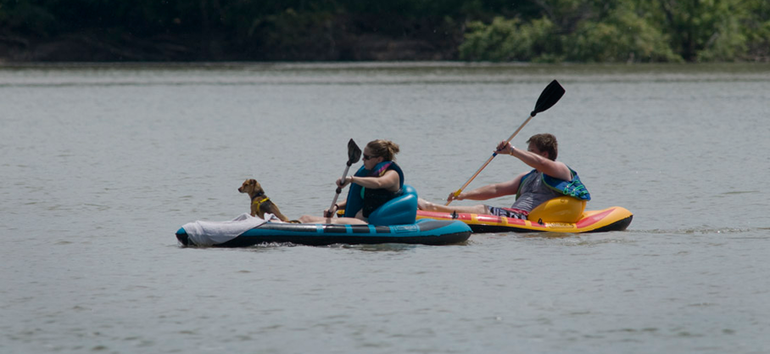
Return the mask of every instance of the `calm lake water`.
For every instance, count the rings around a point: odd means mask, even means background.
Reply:
[[[761,180],[770,173],[770,65],[563,66],[388,63],[366,64],[59,65],[0,67],[0,232],[5,244],[0,250],[0,353],[734,353],[770,353],[770,222],[768,215],[770,194]],[[567,93],[554,107],[534,118],[512,142],[521,148],[532,133],[551,132],[560,139],[560,159],[579,172],[592,194],[589,210],[621,205],[636,214],[628,231],[597,234],[474,234],[466,244],[442,247],[393,245],[316,247],[273,245],[242,249],[180,248],[173,234],[182,224],[196,220],[228,220],[248,210],[249,199],[235,190],[246,178],[256,178],[288,217],[321,213],[334,196],[334,181],[345,169],[347,140],[390,139],[400,144],[399,164],[421,196],[437,202],[459,187],[482,165],[498,142],[507,138],[528,116],[542,90],[553,78],[560,81]],[[507,179],[528,168],[509,156],[499,156],[475,179],[470,188]],[[507,206],[513,198],[502,198],[492,204]]]

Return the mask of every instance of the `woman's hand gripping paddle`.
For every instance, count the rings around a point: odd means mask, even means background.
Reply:
[[[352,138],[348,143],[348,160],[346,164],[346,167],[342,176],[343,180],[347,176],[350,166],[354,163],[358,162],[360,159],[362,151],[361,150],[354,141]],[[331,210],[335,205],[340,194],[342,190],[341,187],[337,187],[335,195],[331,205],[326,214],[325,217],[332,217],[333,213]]]
[[[537,101],[534,109],[531,113],[529,118],[523,122],[519,128],[508,138],[506,142],[510,142],[535,115],[548,109],[558,102],[565,92],[564,88],[554,79],[543,91]],[[460,189],[453,193],[453,197],[457,197],[498,154],[495,151],[492,155],[477,171]],[[445,205],[449,205],[453,199],[449,199]]]

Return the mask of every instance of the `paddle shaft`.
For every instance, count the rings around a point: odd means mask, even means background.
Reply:
[[[362,151],[361,150],[354,141],[353,139],[350,139],[348,143],[348,160],[346,163],[346,167],[343,173],[342,178],[344,180],[348,173],[350,166],[354,163],[358,162],[361,156]],[[334,213],[330,211],[335,205],[338,198],[342,190],[342,187],[337,187],[336,192],[331,205],[326,214],[325,217],[332,217]]]
[[[537,101],[534,109],[531,113],[528,119],[524,121],[521,125],[509,138],[505,143],[509,143],[535,115],[548,109],[554,105],[563,95],[565,91],[563,87],[554,79],[541,93]],[[470,179],[459,189],[453,193],[454,197],[459,196],[462,192],[471,182],[498,154],[495,151],[492,155]],[[449,199],[445,205],[446,207],[451,203],[452,199]]]
[[[482,170],[499,154],[495,151],[491,156],[476,172],[461,188],[454,192],[454,196],[457,197],[478,175]],[[531,115],[528,119],[523,122],[520,126],[506,141],[506,143],[509,143],[523,128],[535,115]],[[444,205],[447,206],[450,204],[452,200],[450,200]]]
[[[341,187],[337,187],[335,196],[334,197],[330,207],[328,210],[329,210],[325,216],[326,217],[331,217],[333,214],[332,209],[335,205],[342,190],[342,188]],[[350,167],[353,164],[349,161],[346,166],[346,167],[342,176],[342,179],[346,178],[347,175]]]

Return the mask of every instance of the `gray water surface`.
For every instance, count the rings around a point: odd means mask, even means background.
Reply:
[[[762,178],[770,173],[770,65],[566,66],[387,63],[377,64],[56,65],[0,66],[0,234],[5,242],[0,250],[0,353],[649,353],[770,353],[770,287],[768,195]],[[636,214],[628,231],[597,234],[474,234],[466,244],[440,247],[395,245],[318,247],[271,245],[242,249],[180,248],[173,234],[182,224],[196,220],[228,220],[248,210],[249,199],[235,190],[247,178],[256,178],[288,217],[321,213],[334,196],[334,181],[345,169],[347,140],[391,139],[400,145],[399,163],[420,196],[437,202],[461,186],[529,115],[541,90],[554,78],[568,91],[553,108],[536,116],[512,142],[521,148],[532,133],[551,132],[560,139],[559,159],[577,170],[593,196],[589,210],[621,205]],[[529,168],[510,156],[498,156],[468,188],[508,179]],[[502,198],[490,204],[509,206],[513,198]]]

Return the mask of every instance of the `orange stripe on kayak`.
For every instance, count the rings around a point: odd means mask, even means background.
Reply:
[[[583,228],[588,227],[592,225],[601,221],[614,211],[617,209],[613,207],[608,209],[604,211],[587,217],[580,220],[576,223],[577,228]]]

